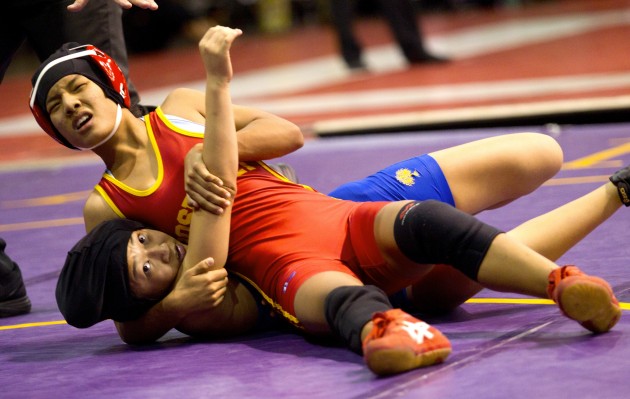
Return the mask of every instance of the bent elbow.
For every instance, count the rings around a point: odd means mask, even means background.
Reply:
[[[296,151],[304,146],[304,136],[301,130],[297,125],[293,124],[292,125],[290,132],[290,140],[292,147],[292,151]]]

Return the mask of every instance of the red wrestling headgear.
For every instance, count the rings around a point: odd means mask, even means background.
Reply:
[[[130,98],[126,80],[121,70],[111,57],[92,45],[81,45],[77,43],[66,43],[39,66],[32,78],[32,89],[29,104],[36,121],[45,132],[58,142],[69,148],[77,149],[63,137],[52,124],[45,105],[48,92],[57,81],[70,74],[79,74],[87,77],[102,88],[106,96],[121,106],[130,108]]]

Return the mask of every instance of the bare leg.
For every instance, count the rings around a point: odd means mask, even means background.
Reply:
[[[500,207],[535,190],[559,171],[562,165],[563,157],[562,151],[556,140],[546,135],[535,133],[519,133],[488,138],[430,153],[440,166],[450,186],[457,208],[468,213],[475,214],[485,210]],[[532,154],[537,156],[532,160]]]
[[[622,313],[609,285],[603,280],[585,275],[576,268],[566,273],[550,260],[508,234],[499,234],[493,240],[483,259],[476,275],[476,279],[481,286],[498,291],[517,293],[542,298],[551,298],[556,301],[565,315],[579,322],[586,328],[595,332],[604,332],[613,327]],[[407,274],[409,266],[407,258],[400,251],[391,227],[399,217],[398,212],[404,206],[399,203],[393,203],[384,207],[376,217],[375,233],[380,251],[393,269],[388,274],[394,276]],[[410,218],[410,223],[420,223],[420,229],[412,233],[409,229],[406,234],[414,234],[408,239],[421,240],[430,240],[423,235],[421,231],[436,232],[440,229],[432,229],[431,223],[441,223],[454,217],[460,224],[466,220],[455,213],[448,215],[448,208],[443,205],[440,209],[427,203],[426,208],[414,208],[428,211],[421,219]],[[449,256],[450,249],[444,248],[445,252],[429,254],[429,258],[444,262]],[[420,278],[427,278],[421,274],[427,267],[417,264],[414,270],[418,270]],[[468,249],[456,247],[451,249],[466,253]],[[427,241],[417,241],[419,245],[427,247]],[[449,291],[455,291],[459,287],[449,287]],[[433,215],[442,214],[437,220]],[[441,235],[435,240],[443,240]],[[421,255],[414,259],[423,259]],[[452,229],[458,228],[453,224]]]
[[[495,238],[479,269],[478,279],[485,287],[500,291],[507,291],[545,298],[551,298],[556,302],[564,315],[578,322],[585,328],[596,333],[608,332],[621,318],[621,310],[609,284],[600,278],[585,275],[577,267],[569,266],[560,269],[551,261],[522,244],[514,240],[506,233]]]
[[[612,183],[608,183],[577,199],[551,211],[526,222],[511,230],[508,235],[543,256],[553,261],[558,259],[616,212],[621,206],[616,187]],[[421,311],[434,312],[443,312],[458,306],[474,295],[482,289],[480,285],[472,281],[457,271],[449,270],[450,267],[438,265],[425,277],[408,289],[408,295],[417,309]]]
[[[621,206],[621,202],[617,193],[617,189],[612,183],[608,183],[595,190],[571,202],[524,223],[510,231],[509,235],[551,260],[556,260],[614,214]],[[566,224],[570,220],[570,225]]]
[[[326,334],[331,331],[325,317],[325,304],[326,296],[334,289],[342,286],[363,285],[363,283],[349,275],[344,273],[332,271],[326,271],[313,276],[306,280],[300,287],[296,293],[294,304],[296,316],[306,331],[312,334]]]
[[[562,150],[554,138],[538,133],[518,133],[484,139],[434,152],[430,154],[440,166],[450,186],[457,208],[465,212],[473,214],[505,205],[535,190],[560,171],[563,159]],[[454,309],[479,292],[483,287],[449,266],[436,265],[426,276],[407,289],[407,295],[415,310],[432,313],[441,313]],[[525,240],[524,242],[541,247],[529,234],[534,235],[535,229],[519,232],[516,236]],[[532,153],[537,156],[532,159]]]
[[[500,234],[493,242],[479,270],[478,280],[484,287],[498,291],[517,293],[542,298],[548,297],[546,292],[549,274],[557,267],[553,262],[532,250],[523,244],[515,240],[506,234]]]
[[[484,167],[472,164],[472,170],[468,173],[478,173],[480,177],[476,180],[466,175],[462,164],[443,161],[449,181],[460,182],[451,184],[458,208],[473,213],[492,207],[492,202],[500,205],[525,194],[528,189],[544,182],[538,179],[553,171],[555,160],[553,144],[547,143],[538,135],[519,135],[497,137],[497,141],[490,140],[487,150],[495,152],[504,145],[512,148],[504,151],[514,157],[513,148],[529,148],[521,152],[528,156],[532,153],[546,154],[541,158],[547,161],[532,167],[539,171],[529,170],[533,177],[529,180],[518,177],[518,173],[525,173],[526,167],[521,168],[517,165],[528,162],[520,157],[512,162],[502,161],[512,172],[492,172],[494,168],[503,168],[490,162],[488,170],[484,172]],[[616,187],[610,182],[565,205],[524,223],[510,231],[509,235],[554,262],[615,213],[621,206]],[[408,289],[408,295],[419,311],[446,311],[459,305],[479,291],[481,287],[461,274],[444,266],[437,266],[426,277]],[[490,193],[486,198],[475,197],[475,192],[484,193],[483,189],[474,189],[476,181]],[[447,160],[457,158],[458,154],[443,152],[441,157]],[[459,157],[467,162],[465,155],[466,145],[453,148],[457,151],[464,150]],[[510,181],[527,182],[522,188],[515,187]],[[505,142],[501,137],[512,137],[512,142]],[[495,181],[494,190],[486,188]],[[507,188],[495,189],[502,184]],[[571,223],[570,229],[566,226],[569,219]],[[534,151],[531,146],[539,146]],[[516,189],[521,192],[510,191]]]
[[[480,267],[478,274],[478,283],[484,287],[499,291],[519,293],[537,297],[546,298],[547,279],[550,273],[557,267],[552,261],[537,253],[507,234],[500,234],[494,240]],[[392,203],[384,207],[377,216],[375,224],[375,232],[379,248],[388,264],[397,270],[389,275],[410,275],[409,269],[414,270],[419,279],[427,279],[427,272],[433,270],[425,265],[418,265],[401,253],[395,238],[393,229],[399,210],[404,206],[400,203]],[[456,291],[459,287],[449,287],[448,291]],[[430,229],[431,225],[425,228]]]

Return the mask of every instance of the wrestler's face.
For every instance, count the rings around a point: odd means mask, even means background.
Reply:
[[[81,75],[73,74],[64,77],[55,83],[48,93],[45,106],[53,125],[73,146],[80,148],[90,148],[103,140],[111,132],[115,125],[117,106],[114,101],[106,97],[102,89],[91,80]]]
[[[146,299],[161,299],[168,293],[175,281],[186,252],[186,247],[171,236],[156,230],[142,229],[133,232],[129,240],[127,251],[128,272],[131,289],[135,296]]]

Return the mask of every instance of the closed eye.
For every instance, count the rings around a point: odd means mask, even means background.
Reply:
[[[47,109],[46,110],[48,114],[51,114],[55,112],[55,111],[58,107],[60,103],[58,100],[54,100],[56,101],[50,101],[45,105],[47,105]]]

